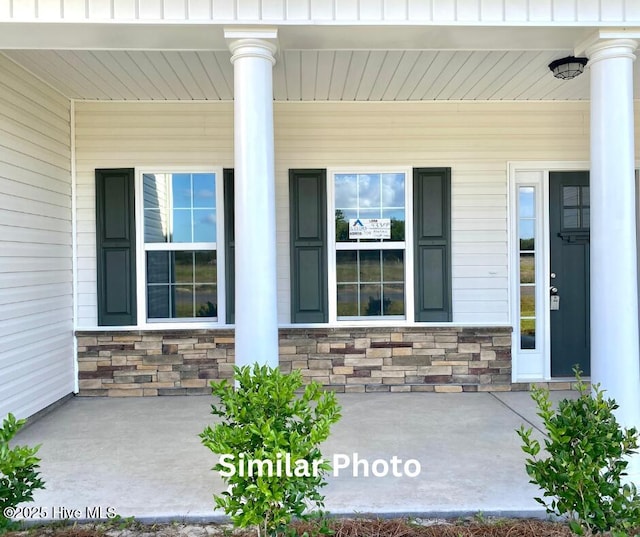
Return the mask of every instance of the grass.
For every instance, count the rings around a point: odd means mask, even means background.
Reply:
[[[471,519],[446,521],[442,520],[356,518],[352,519],[328,518],[326,526],[334,537],[570,537],[574,535],[565,524],[534,519],[486,519],[482,516]],[[239,530],[232,530],[229,525],[203,524],[179,524],[145,525],[134,523],[123,526],[106,523],[65,526],[58,524],[31,528],[25,531],[8,533],[5,537],[114,537],[122,535],[128,537],[148,537],[153,534],[162,537],[179,537],[199,535],[205,535],[213,537],[257,537],[257,533],[251,529]],[[307,522],[297,522],[291,525],[291,536],[321,537],[322,524],[318,519]],[[194,532],[194,526],[202,528]]]

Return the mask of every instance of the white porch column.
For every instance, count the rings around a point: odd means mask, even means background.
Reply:
[[[620,406],[616,416],[624,427],[640,426],[640,384],[635,200],[634,159],[633,68],[637,42],[630,39],[610,39],[599,41],[587,48],[591,77],[591,263],[591,382],[599,383]],[[628,476],[634,481],[640,482],[640,460],[635,456]]]
[[[273,105],[272,73],[277,47],[275,43],[276,30],[226,30],[225,34],[232,54],[231,61],[234,67],[234,125],[235,173],[234,178],[235,214],[235,361],[237,366],[264,364],[274,367],[278,365],[278,339],[277,304],[275,202]]]

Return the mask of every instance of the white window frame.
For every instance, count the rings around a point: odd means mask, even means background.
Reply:
[[[151,329],[161,327],[197,329],[220,326],[226,323],[225,285],[226,285],[225,263],[224,222],[225,218],[223,186],[224,180],[222,167],[216,166],[189,166],[177,167],[158,166],[152,167],[136,168],[135,179],[136,254],[136,287],[138,327]],[[175,174],[178,173],[214,173],[216,178],[216,242],[210,243],[182,243],[190,247],[185,249],[216,250],[217,280],[217,320],[179,319],[161,319],[147,320],[147,290],[146,251],[176,251],[175,245],[168,243],[153,243],[145,244],[144,237],[144,214],[143,175],[148,174]]]
[[[414,323],[414,273],[413,252],[414,248],[413,239],[413,168],[404,166],[390,167],[383,166],[375,167],[368,167],[327,168],[327,212],[328,288],[329,323],[342,326],[350,324],[356,325],[369,324],[383,324],[389,326],[404,326]],[[335,176],[339,174],[385,174],[388,173],[402,173],[405,177],[405,227],[404,256],[405,268],[404,273],[405,316],[369,316],[338,318],[337,313],[337,293],[336,250],[353,250],[353,243],[337,243],[335,235]],[[382,250],[399,250],[397,243],[383,243],[371,243],[371,247],[361,249]]]

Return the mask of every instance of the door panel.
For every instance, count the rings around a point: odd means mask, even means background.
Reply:
[[[573,367],[577,364],[586,376],[590,374],[589,285],[589,230],[590,222],[589,177],[588,172],[551,172],[549,180],[550,211],[549,216],[550,231],[551,309],[550,314],[551,336],[551,377],[573,376]]]

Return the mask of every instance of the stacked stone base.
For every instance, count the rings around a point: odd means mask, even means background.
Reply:
[[[507,327],[485,328],[453,327],[439,328],[411,327],[381,328],[353,328],[281,329],[279,335],[279,361],[282,371],[300,370],[306,382],[315,380],[327,388],[340,392],[463,392],[528,390],[529,384],[511,384],[511,329]],[[210,394],[210,381],[232,378],[234,361],[234,330],[211,330],[78,332],[79,387],[81,396],[144,396]]]

